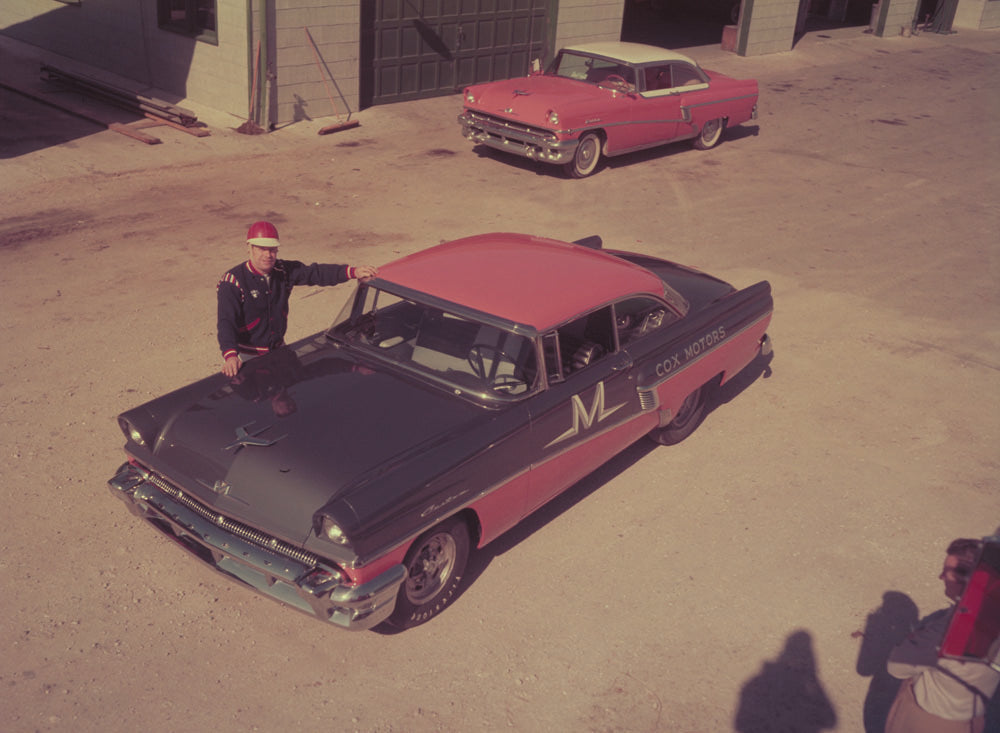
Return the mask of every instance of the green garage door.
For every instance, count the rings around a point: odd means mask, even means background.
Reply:
[[[387,103],[454,93],[467,84],[526,75],[533,58],[541,57],[545,46],[548,0],[362,0],[361,94],[363,106]]]

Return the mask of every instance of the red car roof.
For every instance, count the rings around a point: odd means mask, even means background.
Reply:
[[[491,233],[451,241],[402,258],[379,268],[379,278],[542,331],[556,326],[597,306],[634,294],[646,294],[663,297],[664,283],[648,270],[601,251],[546,238],[510,233]]]

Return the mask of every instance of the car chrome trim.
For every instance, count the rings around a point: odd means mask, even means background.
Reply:
[[[572,159],[578,144],[577,140],[560,140],[553,131],[510,121],[471,110],[467,110],[458,117],[464,136],[470,141],[539,161],[556,164],[565,163]]]
[[[758,95],[757,93],[752,93],[733,97],[721,99],[715,99],[689,104],[682,105],[682,111],[685,109],[691,109],[739,101],[746,99],[757,99]]]
[[[130,463],[124,463],[108,483],[112,493],[125,502],[132,513],[149,522],[212,568],[266,596],[330,623],[352,630],[366,630],[385,620],[392,613],[398,589],[407,576],[403,565],[395,565],[365,584],[354,586],[343,582],[345,576],[334,564],[324,562],[317,556],[213,511],[157,475]]]
[[[269,447],[288,436],[286,435],[271,439],[259,438],[258,436],[272,427],[272,424],[251,433],[245,429],[254,423],[250,423],[243,426],[237,427],[235,431],[236,435],[236,440],[232,443],[224,447],[223,450],[237,450],[241,448],[249,446],[262,447]]]

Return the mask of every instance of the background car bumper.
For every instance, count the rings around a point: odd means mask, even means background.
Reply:
[[[530,129],[501,119],[479,114],[467,110],[457,117],[464,137],[475,143],[543,162],[555,164],[563,164],[571,161],[578,145],[578,140],[559,140],[554,134]]]
[[[160,477],[130,463],[124,463],[109,481],[112,493],[126,503],[132,513],[147,521],[212,568],[269,597],[333,624],[351,630],[367,630],[386,619],[393,611],[399,586],[407,578],[403,565],[395,565],[364,585],[353,586],[342,583],[335,567],[306,552],[215,513],[166,482]]]

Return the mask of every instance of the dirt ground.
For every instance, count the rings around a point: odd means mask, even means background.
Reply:
[[[147,146],[1,90],[0,393],[3,457],[0,463],[0,617],[0,727],[7,731],[627,731],[795,733],[877,730],[892,694],[882,666],[888,643],[918,617],[945,605],[938,571],[948,539],[991,534],[1000,523],[1000,239],[1000,34],[979,32],[883,39],[844,29],[808,36],[790,53],[746,59],[709,47],[690,51],[708,67],[761,82],[760,120],[732,131],[717,149],[701,153],[684,144],[615,160],[592,178],[574,182],[547,168],[474,150],[457,131],[458,96],[362,110],[359,127],[327,136],[315,134],[329,119],[304,122],[265,136],[237,135],[238,120],[196,109],[213,133],[204,140],[163,129],[163,145]],[[378,264],[446,239],[498,229],[573,239],[600,233],[607,244],[691,264],[742,286],[767,278],[775,288],[774,361],[741,381],[688,441],[668,449],[644,440],[475,556],[465,592],[443,616],[404,634],[346,633],[264,599],[213,574],[131,516],[105,486],[123,457],[116,413],[219,368],[214,332],[214,283],[242,257],[245,226],[259,217],[277,222],[287,258]],[[288,338],[297,339],[330,324],[348,290],[296,289]]]

